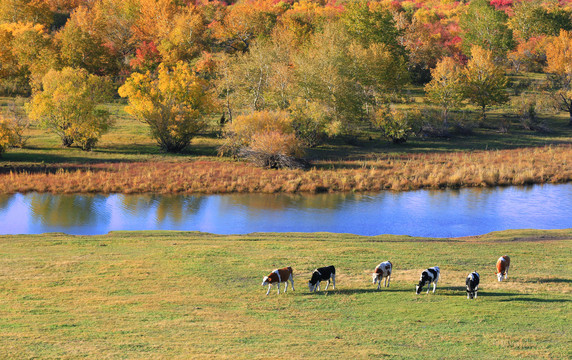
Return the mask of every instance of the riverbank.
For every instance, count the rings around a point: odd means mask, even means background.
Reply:
[[[308,149],[306,157],[311,163],[310,170],[264,170],[245,162],[217,156],[217,149],[222,143],[216,125],[194,139],[188,153],[182,154],[162,153],[149,135],[147,127],[126,114],[121,104],[108,104],[115,123],[113,130],[104,135],[93,151],[87,152],[74,148],[61,148],[59,137],[33,124],[25,135],[29,137],[24,149],[11,149],[0,158],[0,193],[6,194],[20,192],[80,193],[167,193],[179,194],[200,193],[270,193],[375,192],[383,190],[402,190],[499,186],[550,183],[564,183],[572,181],[572,136],[565,117],[555,116],[545,119],[552,132],[541,133],[515,128],[508,133],[501,133],[491,128],[477,128],[472,135],[443,138],[412,138],[406,144],[396,145],[378,138],[379,134],[372,133],[369,137],[352,139],[355,144],[350,145],[346,139],[332,139],[316,148]],[[491,113],[491,120],[501,115]]]
[[[340,359],[354,357],[458,358],[462,357],[491,358],[507,357],[556,359],[570,357],[572,270],[568,263],[572,252],[572,230],[543,231],[528,230],[495,233],[471,238],[425,239],[402,236],[365,237],[336,234],[255,234],[240,236],[220,236],[202,233],[166,232],[119,232],[101,236],[71,236],[60,234],[0,236],[0,358],[100,358],[111,359],[186,358],[247,359],[328,357]],[[275,268],[288,265],[294,267],[295,291],[277,295],[275,288],[268,297],[260,285],[263,276]],[[310,295],[306,284],[312,269],[331,264],[337,267],[336,288]],[[414,287],[422,270],[433,265],[440,265],[442,276],[435,294],[414,295]],[[376,292],[370,274],[377,263],[391,259],[395,268],[390,287]],[[464,290],[464,279],[471,270],[481,273],[481,285],[477,301],[468,301]],[[494,274],[494,262],[502,254],[511,255],[512,263],[508,281],[498,283]]]
[[[30,192],[73,193],[170,193],[178,194],[197,193],[291,193],[346,192],[350,191],[363,192],[390,190],[400,191],[404,190],[502,186],[550,183],[564,183],[572,181],[572,145],[560,145],[506,150],[416,154],[385,154],[373,155],[370,159],[348,160],[341,162],[317,161],[311,170],[265,170],[246,163],[207,159],[180,158],[142,161],[51,163],[4,164],[0,169],[0,193]]]

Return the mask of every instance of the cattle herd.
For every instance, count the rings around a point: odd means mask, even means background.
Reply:
[[[288,287],[289,280],[294,291],[293,272],[291,267],[273,270],[269,275],[263,278],[262,286],[268,285],[268,290],[266,294],[267,296],[275,283],[280,294],[280,283],[285,283],[284,293]],[[326,291],[332,281],[335,290],[335,284],[336,272],[335,267],[333,265],[325,267],[318,268],[313,271],[311,278],[308,283],[309,291],[314,292],[320,289],[320,282],[327,280]],[[416,294],[420,294],[424,286],[427,286],[427,293],[429,293],[430,285],[433,285],[433,293],[435,293],[437,283],[440,276],[440,269],[437,265],[423,271],[415,290]],[[377,289],[380,289],[382,281],[384,280],[384,286],[389,288],[390,279],[392,272],[392,264],[389,260],[381,263],[377,266],[372,274],[372,280],[373,284],[378,284]],[[476,299],[480,279],[480,275],[475,271],[469,274],[466,279],[466,290],[468,299]],[[499,282],[508,278],[508,272],[510,265],[510,257],[505,255],[499,258],[496,264],[496,274]]]

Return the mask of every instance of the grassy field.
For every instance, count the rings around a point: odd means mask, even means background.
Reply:
[[[222,236],[200,233],[168,232],[119,232],[101,236],[71,236],[59,234],[0,236],[0,358],[116,359],[233,358],[243,359],[352,358],[482,358],[564,359],[572,357],[572,265],[572,233],[572,229],[552,231],[510,231],[469,238],[447,239],[423,239],[400,236],[363,237],[339,234],[253,234],[242,236]],[[273,268],[293,266],[296,291],[278,295],[274,289],[267,297],[261,281]],[[308,292],[307,281],[313,268],[332,264],[337,267],[337,288],[314,294]],[[442,277],[435,294],[414,295],[414,288],[422,269],[440,265]],[[376,291],[369,274],[378,263],[390,259],[395,266],[390,288]],[[476,270],[482,275],[478,300],[466,300],[464,280],[468,273]],[[495,260],[505,253],[512,259],[508,282],[497,283],[494,273]]]

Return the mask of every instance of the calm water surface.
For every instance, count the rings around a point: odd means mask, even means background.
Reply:
[[[399,234],[435,237],[452,237],[482,234],[497,230],[533,228],[538,229],[560,229],[572,227],[572,183],[559,185],[432,191],[424,190],[398,193],[388,192],[367,195],[361,194],[279,195],[257,194],[184,196],[163,195],[58,195],[31,193],[27,194],[0,195],[0,234],[32,234],[48,232],[60,232],[85,235],[102,234],[115,230],[191,230],[222,234],[241,234],[255,232],[323,232],[350,233],[362,235]]]

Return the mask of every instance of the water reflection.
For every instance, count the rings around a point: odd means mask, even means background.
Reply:
[[[47,226],[70,227],[93,222],[95,218],[97,222],[106,222],[108,217],[108,213],[100,210],[105,207],[106,197],[101,195],[96,196],[90,195],[61,195],[55,196],[51,194],[36,194],[31,195],[29,204],[33,220]]]
[[[191,196],[146,194],[137,196],[127,195],[118,195],[123,209],[133,215],[142,217],[146,214],[150,212],[154,213],[154,218],[158,223],[171,222],[178,224],[184,222],[188,215],[198,212],[201,204],[204,200],[204,196]]]
[[[196,196],[162,195],[71,195],[31,194],[0,195],[0,234],[63,232],[74,234],[100,234],[115,230],[192,230],[224,234],[238,234],[254,232],[314,232],[321,231],[367,235],[390,234],[443,237],[475,235],[498,230],[527,228],[550,229],[571,227],[569,216],[572,211],[572,188],[572,184],[441,191],[384,192],[377,194],[357,194],[279,195],[257,194]]]

